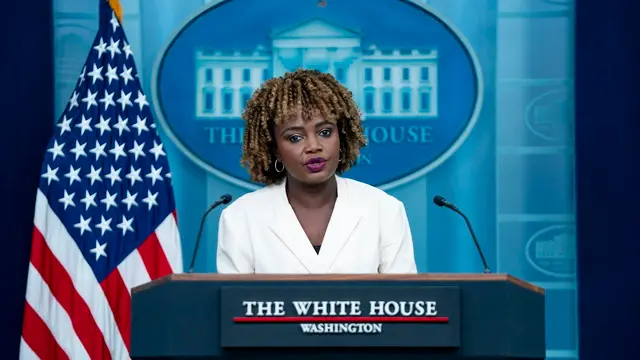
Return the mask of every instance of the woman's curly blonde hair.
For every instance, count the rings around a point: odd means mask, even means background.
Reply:
[[[300,113],[305,121],[310,120],[313,115],[317,114],[330,121],[336,121],[339,131],[341,159],[336,172],[340,174],[356,165],[361,149],[366,143],[360,112],[350,91],[338,82],[332,75],[314,70],[299,69],[294,72],[290,72],[281,77],[269,79],[256,91],[248,102],[242,116],[246,125],[243,137],[243,149],[241,164],[248,169],[252,181],[269,185],[282,181],[286,172],[275,172],[276,146],[273,132],[276,124],[281,124]]]

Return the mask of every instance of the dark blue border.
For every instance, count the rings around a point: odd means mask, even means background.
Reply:
[[[640,219],[640,191],[640,92],[637,87],[640,76],[640,43],[637,39],[640,27],[637,15],[640,5],[636,0],[587,1],[576,1],[575,82],[576,118],[577,224],[579,346],[580,360],[625,359],[638,359],[638,320],[640,316],[640,283],[639,279],[640,239],[637,225]]]
[[[36,192],[38,187],[41,163],[56,119],[54,112],[54,95],[53,6],[51,0],[31,0],[27,1],[3,1],[2,42],[3,53],[0,57],[0,77],[3,87],[0,102],[2,138],[0,142],[0,197],[2,204],[0,218],[0,237],[2,244],[0,263],[4,271],[2,283],[3,293],[0,314],[2,321],[0,328],[0,359],[18,359],[26,285],[26,280],[30,250]]]

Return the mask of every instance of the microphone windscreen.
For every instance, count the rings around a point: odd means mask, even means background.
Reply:
[[[437,206],[444,206],[446,202],[446,199],[443,197],[439,195],[435,195],[437,196],[434,196],[433,201]]]

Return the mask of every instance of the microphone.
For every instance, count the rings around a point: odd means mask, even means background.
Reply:
[[[442,207],[446,207],[452,210],[462,216],[465,222],[474,242],[483,264],[484,268],[484,273],[491,273],[485,258],[472,227],[469,220],[465,214],[461,211],[452,203],[448,201],[443,197],[439,195],[433,197],[433,201],[437,206]]]
[[[198,234],[197,235],[196,242],[191,263],[189,268],[188,273],[193,273],[196,257],[204,226],[207,215],[214,209],[220,205],[224,204],[228,204],[232,200],[232,196],[229,194],[224,194],[206,210],[202,217]]]

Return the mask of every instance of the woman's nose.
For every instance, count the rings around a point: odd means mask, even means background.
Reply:
[[[308,138],[307,145],[305,151],[308,153],[314,153],[319,151],[322,150],[322,149],[318,140],[317,137],[313,136]]]

